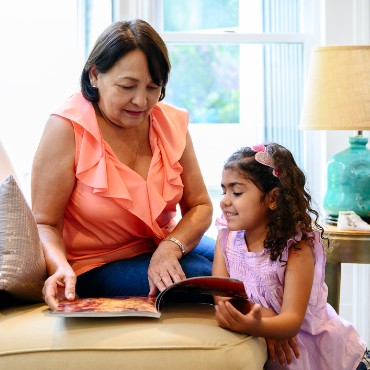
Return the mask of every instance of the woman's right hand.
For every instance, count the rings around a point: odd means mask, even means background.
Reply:
[[[42,293],[45,301],[51,310],[55,310],[58,306],[59,302],[66,299],[71,301],[75,299],[75,295],[76,275],[71,267],[66,267],[64,268],[60,268],[45,281]]]

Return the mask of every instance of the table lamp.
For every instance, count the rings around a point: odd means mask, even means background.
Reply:
[[[368,223],[370,219],[370,151],[366,146],[368,139],[362,135],[362,130],[370,130],[370,46],[361,45],[359,46],[330,46],[313,48],[312,52],[301,116],[300,129],[315,130],[356,130],[355,136],[349,138],[349,148],[334,155],[329,161],[327,169],[327,187],[323,205],[329,221],[336,222],[339,211],[353,211]]]

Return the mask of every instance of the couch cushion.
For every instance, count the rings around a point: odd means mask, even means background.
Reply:
[[[44,257],[35,220],[30,208],[15,180],[13,176],[9,176],[0,186],[0,291],[6,292],[14,297],[24,301],[33,302],[42,302],[42,292],[43,283],[46,278],[46,266]],[[4,300],[1,300],[0,305],[4,304]]]
[[[46,305],[40,305],[6,308],[0,315],[0,369],[27,370],[73,370],[132,369],[136,370],[147,369],[153,370],[160,369],[187,369],[201,370],[236,369],[262,370],[267,357],[266,345],[263,339],[235,333],[218,327],[214,314],[214,309],[211,305],[165,306],[160,319],[146,318],[66,318],[52,316]]]

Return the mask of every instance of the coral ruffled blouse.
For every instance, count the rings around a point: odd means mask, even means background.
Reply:
[[[183,194],[183,186],[181,175],[183,169],[179,162],[185,148],[188,125],[188,115],[186,111],[162,102],[157,104],[153,109],[150,116],[149,138],[152,151],[152,159],[146,180],[120,161],[102,136],[92,103],[86,100],[80,92],[73,95],[54,114],[68,119],[73,126],[75,134],[75,161],[76,183],[65,212],[63,236],[66,247],[68,260],[77,275],[106,263],[154,251],[160,240],[170,233],[175,226],[176,207]]]

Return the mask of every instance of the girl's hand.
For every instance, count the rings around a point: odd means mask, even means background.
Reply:
[[[149,265],[148,274],[149,286],[150,290],[149,295],[155,295],[158,290],[163,291],[167,287],[177,282],[184,280],[186,277],[178,260],[182,255],[180,249],[170,241],[162,241],[155,252],[154,252]]]
[[[250,312],[245,315],[236,309],[230,302],[226,301],[219,301],[215,307],[216,313],[216,319],[219,326],[230,330],[242,333],[248,334],[252,328],[253,329],[259,326],[261,322],[262,316],[261,306],[257,304],[254,304]]]
[[[75,292],[76,276],[72,268],[66,268],[62,269],[59,269],[45,281],[42,293],[45,301],[47,303],[51,310],[55,310],[57,307],[60,301],[67,299],[71,301],[75,299]]]
[[[252,331],[256,331],[261,324],[262,314],[262,310],[260,304],[254,304],[249,313],[244,314],[239,311],[228,301],[219,301],[215,307],[216,311],[216,319],[219,325],[223,328],[242,333],[248,334]],[[292,351],[298,360],[300,354],[297,342],[296,337],[291,338],[278,340],[265,338],[271,359],[275,361],[276,355],[281,365],[282,364],[292,364]]]
[[[287,364],[291,364],[293,359],[292,355],[294,354],[297,359],[299,359],[300,354],[298,346],[296,337],[291,338],[282,340],[271,339],[265,338],[267,345],[271,361],[276,361],[276,355],[281,365]]]

